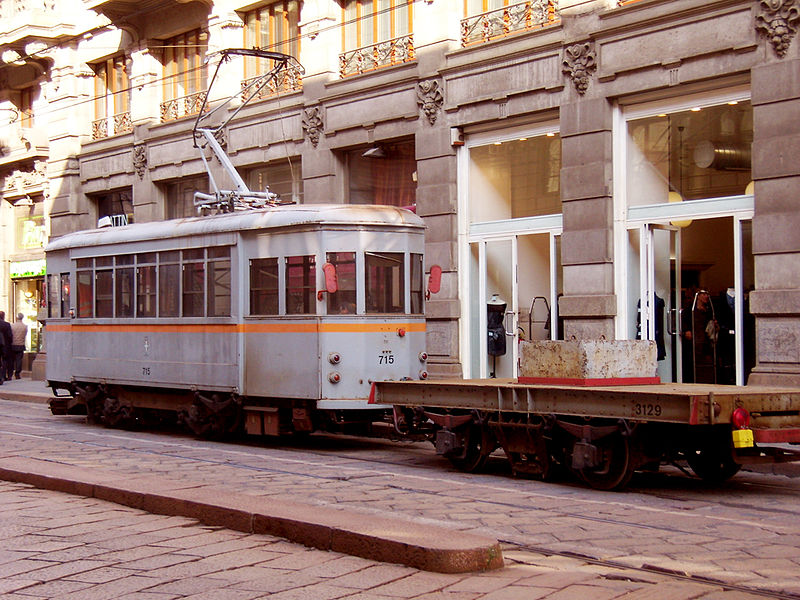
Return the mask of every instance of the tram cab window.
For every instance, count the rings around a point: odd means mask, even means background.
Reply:
[[[159,317],[178,317],[180,313],[180,251],[167,251],[159,253],[159,257],[158,276],[159,280],[158,293],[159,298],[158,303],[158,313]]]
[[[279,311],[279,271],[277,258],[263,258],[250,260],[250,315],[277,315]]]
[[[404,253],[385,253],[365,252],[366,280],[366,313],[401,313],[405,311],[404,276]]]
[[[46,278],[47,284],[47,316],[50,318],[58,318],[62,316],[60,309],[60,300],[59,296],[60,290],[60,286],[59,275],[55,274],[48,274]]]
[[[69,315],[70,305],[70,273],[62,273],[60,279],[61,299],[60,297],[61,307],[60,316],[65,317]]]
[[[113,316],[113,271],[110,269],[95,270],[95,316],[99,318],[109,318]]]
[[[314,314],[316,310],[316,279],[315,256],[298,256],[286,257],[286,314]]]
[[[230,251],[229,247],[208,248],[208,275],[207,279],[208,287],[207,293],[208,303],[208,316],[231,316],[231,272]]]
[[[411,314],[423,314],[424,284],[423,259],[423,254],[416,254],[412,253],[410,256],[411,268],[410,287],[411,285]]]
[[[338,284],[338,292],[327,295],[327,314],[356,314],[356,256],[354,252],[331,252],[326,255],[327,262],[335,265]]]

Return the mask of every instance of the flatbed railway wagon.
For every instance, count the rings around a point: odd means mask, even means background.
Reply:
[[[56,395],[50,407],[55,414],[87,412],[90,418],[111,426],[126,426],[148,418],[177,417],[199,435],[234,431],[243,425],[248,433],[274,435],[323,429],[339,430],[347,424],[380,420],[385,409],[369,403],[372,380],[426,378],[423,264],[424,226],[422,220],[410,211],[389,206],[293,205],[72,233],[54,240],[46,247],[48,299],[47,338],[47,378]]]
[[[375,401],[394,406],[394,424],[400,432],[428,432],[438,453],[447,457],[457,467],[466,471],[478,471],[493,451],[501,446],[515,474],[548,479],[559,469],[571,471],[590,486],[599,489],[622,489],[636,470],[657,470],[662,463],[673,463],[682,467],[685,461],[699,477],[710,482],[720,482],[736,474],[743,464],[800,461],[800,450],[791,447],[800,443],[800,389],[692,384],[670,384],[587,386],[519,383],[515,380],[487,379],[415,382],[377,382]]]

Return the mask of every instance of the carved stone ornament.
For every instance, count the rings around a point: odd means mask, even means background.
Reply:
[[[771,43],[778,57],[784,57],[797,31],[797,23],[800,18],[800,8],[798,0],[760,0],[758,13],[755,20],[755,28],[763,34]]]
[[[417,102],[425,115],[432,126],[434,124],[443,105],[443,96],[440,87],[439,82],[435,80],[420,81],[417,87]]]
[[[562,72],[570,76],[579,94],[584,95],[587,89],[593,72],[597,69],[596,58],[596,54],[592,44],[588,43],[579,43],[565,48],[564,53],[564,58],[562,62]]]
[[[146,147],[144,144],[134,145],[133,152],[133,164],[136,174],[139,176],[140,180],[143,179],[147,166],[147,154]]]
[[[313,146],[317,147],[323,128],[322,110],[319,106],[309,108],[305,109],[302,120],[302,126]]]

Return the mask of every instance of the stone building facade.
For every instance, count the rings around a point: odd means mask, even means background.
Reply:
[[[261,67],[244,58],[226,64],[212,98],[204,97],[217,49],[255,46],[292,54],[303,65],[245,107],[228,126],[222,141],[251,188],[264,185],[294,201],[412,204],[427,223],[426,262],[444,268],[443,289],[427,303],[429,367],[433,376],[515,376],[518,338],[656,338],[662,380],[800,385],[800,43],[795,39],[800,17],[799,0],[531,0],[527,2],[318,0],[271,2],[183,0],[2,0],[3,22],[0,33],[0,123],[5,149],[1,157],[3,256],[0,308],[12,303],[10,263],[33,258],[7,240],[10,219],[40,215],[50,237],[95,226],[102,216],[145,222],[189,215],[194,190],[209,191],[209,182],[190,132],[202,99],[214,102],[239,90]],[[487,341],[487,302],[501,306],[509,342],[503,355],[491,356]],[[40,173],[31,195],[11,185],[20,173]],[[32,113],[33,122],[3,124],[3,115]]]

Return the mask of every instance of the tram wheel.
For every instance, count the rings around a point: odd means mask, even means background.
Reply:
[[[735,462],[730,454],[723,449],[715,448],[706,448],[687,455],[687,462],[695,474],[704,481],[711,483],[721,483],[731,478],[741,469],[741,465]]]
[[[473,473],[482,469],[491,453],[492,453],[496,446],[492,435],[488,428],[479,424],[473,424],[466,426],[468,427],[465,435],[463,455],[447,455],[448,460],[458,469],[464,472]]]
[[[634,472],[632,455],[628,438],[620,434],[614,434],[594,441],[602,454],[602,461],[597,467],[588,467],[578,470],[578,474],[585,483],[596,490],[612,490],[624,488],[629,482]]]

